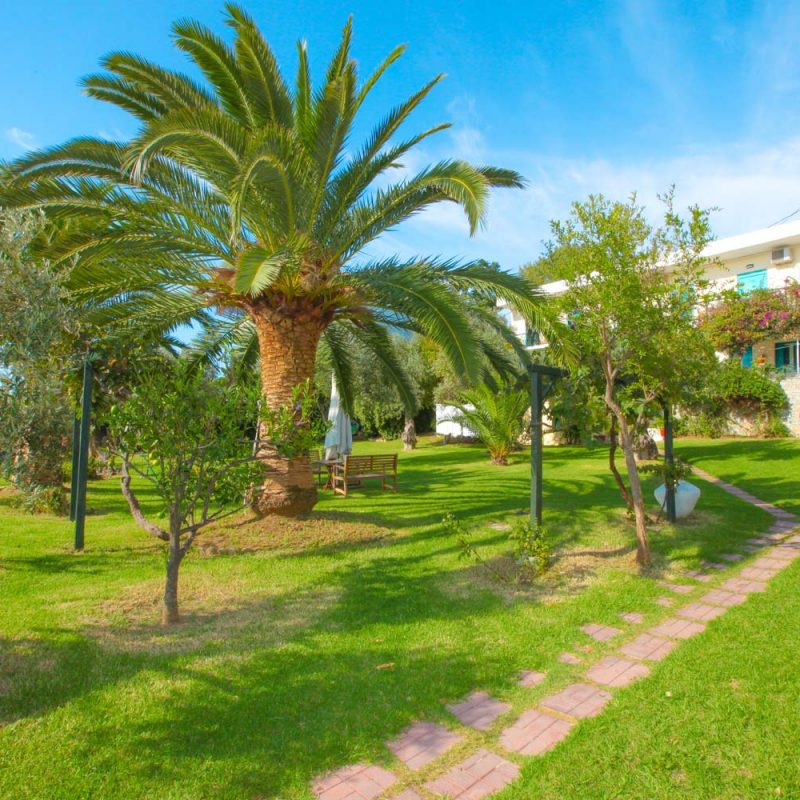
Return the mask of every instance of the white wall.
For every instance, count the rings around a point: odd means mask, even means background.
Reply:
[[[436,404],[436,433],[442,435],[447,435],[455,437],[462,437],[477,438],[477,434],[468,427],[456,421],[456,417],[460,414],[459,410],[453,406],[441,404]],[[468,405],[466,407],[471,409],[472,407]]]

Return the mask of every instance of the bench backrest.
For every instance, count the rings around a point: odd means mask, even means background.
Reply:
[[[346,474],[353,474],[371,472],[396,472],[397,468],[397,454],[385,455],[353,456],[351,455],[345,456],[344,463],[344,469]]]

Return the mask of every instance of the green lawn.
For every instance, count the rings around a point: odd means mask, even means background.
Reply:
[[[400,495],[358,489],[347,499],[324,496],[314,525],[236,526],[209,536],[205,550],[190,554],[181,572],[186,623],[168,632],[156,625],[164,554],[128,518],[116,481],[92,483],[84,554],[70,553],[71,529],[65,521],[21,515],[0,492],[0,796],[20,798],[309,798],[309,780],[323,771],[362,759],[385,763],[404,777],[382,743],[421,717],[453,725],[442,704],[482,687],[519,709],[586,670],[556,661],[567,650],[595,660],[614,645],[595,645],[591,655],[579,626],[587,622],[619,624],[619,611],[642,610],[653,623],[670,613],[652,601],[665,592],[652,580],[730,551],[769,523],[769,516],[704,483],[699,516],[690,524],[653,530],[656,568],[645,576],[632,565],[632,536],[605,468],[605,450],[548,449],[545,464],[545,516],[558,557],[552,575],[532,591],[516,591],[487,582],[479,569],[459,559],[457,543],[441,529],[441,516],[449,510],[472,526],[475,542],[490,557],[507,551],[504,534],[488,527],[527,506],[527,463],[522,453],[509,468],[493,467],[480,447],[434,445],[429,439],[416,452],[401,455]],[[507,797],[767,797],[798,783],[797,680],[790,641],[800,641],[799,562],[766,593],[733,611],[652,671],[653,678],[620,693],[602,717],[584,725],[549,757],[530,762]],[[744,457],[715,456],[726,443],[685,441],[679,450],[730,481],[739,478],[714,469]],[[549,679],[533,691],[514,684],[519,669],[545,669]],[[772,462],[767,451],[785,452],[783,442],[750,443],[764,471]],[[453,759],[484,739],[473,731]],[[356,450],[387,452],[394,444],[367,443]],[[742,481],[742,485],[766,499],[779,500]],[[790,461],[778,473],[790,481]],[[686,719],[700,705],[700,717]]]
[[[676,446],[678,452],[691,462],[711,473],[747,490],[758,497],[800,515],[800,439],[790,439],[755,442],[747,439],[687,439],[680,440]]]

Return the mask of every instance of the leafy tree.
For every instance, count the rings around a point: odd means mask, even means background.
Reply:
[[[122,459],[121,487],[135,521],[147,532],[168,545],[163,613],[165,624],[179,621],[178,588],[179,567],[198,534],[208,525],[241,508],[242,500],[260,473],[253,455],[252,432],[257,424],[258,392],[248,391],[248,386],[227,384],[209,379],[203,366],[181,358],[175,361],[164,360],[160,369],[147,372],[124,401],[112,409],[110,416],[112,446]],[[325,430],[309,424],[312,399],[308,389],[293,394],[293,407],[268,410],[262,423],[280,457],[289,459],[308,449]],[[151,483],[162,502],[166,528],[146,518],[132,483],[132,473]]]
[[[477,264],[459,265],[430,258],[368,262],[362,251],[381,234],[435,203],[454,202],[464,210],[472,232],[485,222],[491,187],[521,187],[522,178],[510,170],[446,159],[392,184],[384,179],[422,141],[448,126],[440,124],[404,139],[397,132],[442,77],[438,76],[390,111],[361,144],[354,140],[357,116],[375,86],[405,49],[396,47],[372,74],[361,82],[351,52],[350,21],[319,85],[313,87],[305,43],[298,44],[298,69],[290,89],[272,51],[251,18],[239,6],[227,4],[227,23],[233,30],[232,46],[195,21],[180,21],[174,25],[175,42],[204,77],[203,84],[128,53],[114,53],[103,60],[104,72],[85,78],[86,93],[130,111],[141,123],[137,136],[129,143],[83,138],[25,157],[13,166],[13,186],[6,200],[20,207],[43,208],[64,224],[47,249],[56,264],[73,264],[69,285],[77,298],[93,302],[92,321],[107,327],[125,319],[143,333],[193,322],[218,346],[257,336],[263,395],[270,409],[291,404],[292,389],[312,376],[319,345],[327,348],[345,393],[352,364],[342,341],[354,336],[399,376],[387,326],[419,332],[437,341],[458,374],[473,382],[479,380],[481,343],[470,325],[465,290],[491,301],[502,298],[539,328],[550,330],[532,286],[524,279]],[[259,509],[291,515],[313,508],[317,488],[306,456],[285,460],[271,447],[261,454],[269,467]]]
[[[482,384],[476,388],[463,392],[459,400],[453,403],[459,412],[457,419],[462,424],[475,431],[489,452],[493,463],[500,465],[508,465],[507,458],[516,447],[524,426],[524,415],[529,406],[529,395],[525,389],[517,389],[510,386],[504,386],[499,389]]]
[[[76,317],[70,309],[61,277],[48,262],[35,259],[31,253],[32,242],[41,235],[44,223],[40,215],[0,210],[0,420],[0,468],[21,493],[23,505],[32,510],[64,512],[63,468],[70,441],[72,407],[64,383],[69,344],[77,329]]]
[[[574,204],[568,221],[552,223],[555,244],[571,248],[575,256],[567,261],[568,290],[562,300],[562,310],[569,315],[582,362],[594,364],[602,375],[602,398],[618,429],[621,448],[624,455],[636,525],[638,562],[648,564],[650,558],[643,493],[635,459],[636,422],[644,420],[663,403],[677,404],[699,383],[715,359],[707,339],[693,322],[694,306],[703,287],[701,251],[709,239],[708,213],[692,206],[686,222],[674,212],[671,193],[664,197],[666,210],[662,227],[650,226],[634,197],[627,203],[609,201],[601,196],[591,196],[586,202]]]
[[[570,246],[555,246],[551,243],[546,246],[544,254],[534,261],[520,267],[520,274],[527,280],[536,285],[549,283],[564,279],[570,274],[570,263],[577,255]]]

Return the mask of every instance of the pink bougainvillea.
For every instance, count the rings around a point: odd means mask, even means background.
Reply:
[[[755,290],[747,294],[727,293],[716,303],[709,306],[700,316],[702,326],[707,332],[715,348],[720,351],[733,355],[740,355],[755,343],[768,339],[780,340],[800,336],[800,289],[797,282],[788,282],[784,288],[776,290],[765,289]]]

